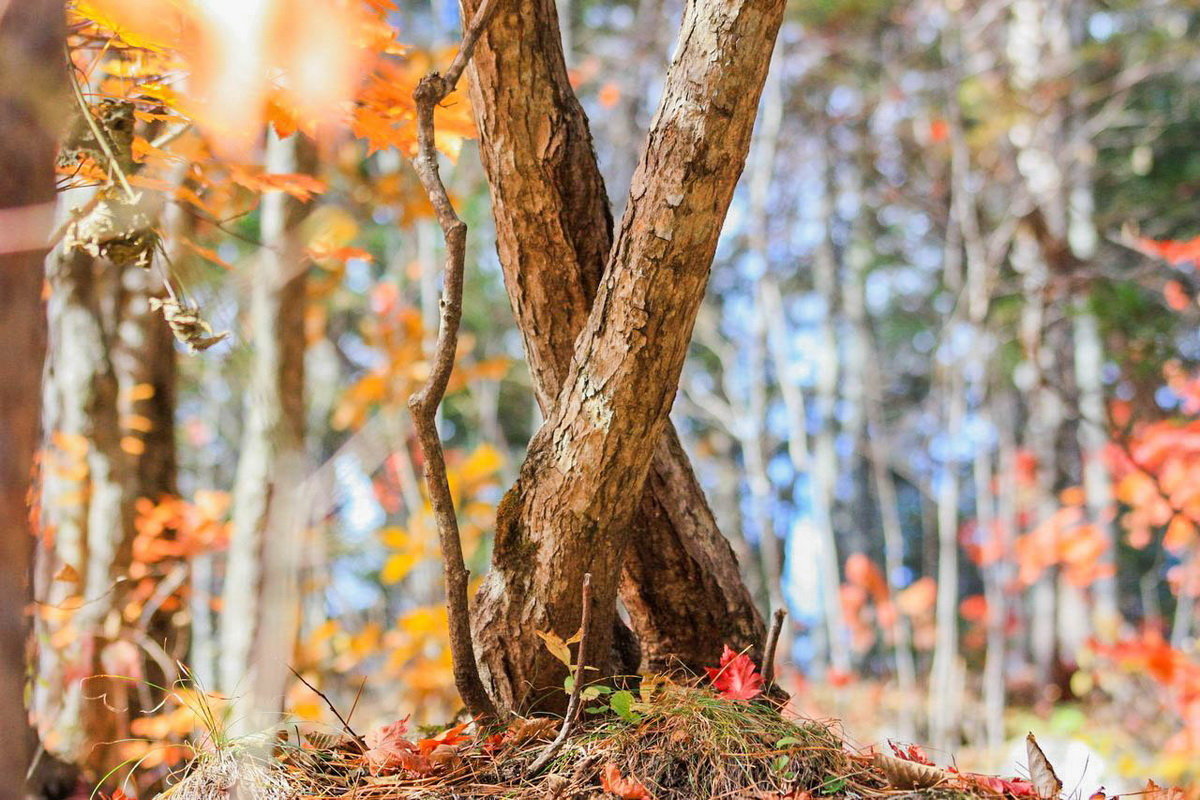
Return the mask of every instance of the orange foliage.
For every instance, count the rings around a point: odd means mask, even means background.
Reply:
[[[1194,545],[1197,537],[1196,521],[1200,519],[1200,420],[1182,423],[1168,420],[1141,426],[1136,431],[1126,451],[1115,449],[1110,453],[1116,480],[1116,498],[1129,507],[1121,522],[1128,532],[1130,545],[1143,548],[1151,541],[1154,530],[1165,526],[1163,545],[1172,553],[1181,553]]]
[[[245,154],[257,140],[268,102],[286,109],[304,129],[315,132],[340,120],[380,37],[380,17],[356,0],[244,0],[240,2],[188,0],[76,0],[72,9],[81,20],[117,36],[113,46],[138,48],[159,56],[158,70],[168,65],[188,72],[187,94],[170,105],[205,127],[224,154]]]

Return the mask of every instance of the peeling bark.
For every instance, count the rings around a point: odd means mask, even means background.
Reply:
[[[562,709],[564,667],[538,643],[537,630],[572,635],[580,617],[579,588],[584,572],[592,572],[595,601],[594,653],[610,650],[619,572],[643,485],[667,419],[726,210],[745,160],[757,105],[783,9],[783,0],[692,0],[685,10],[678,47],[600,287],[547,422],[534,438],[516,484],[499,505],[493,567],[478,594],[474,630],[486,676],[498,705],[512,710]],[[541,150],[554,146],[556,130],[541,134]]]

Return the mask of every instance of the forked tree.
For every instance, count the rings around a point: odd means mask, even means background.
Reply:
[[[459,686],[473,711],[488,706],[482,690],[502,713],[562,709],[566,667],[541,645],[538,631],[569,638],[580,625],[582,577],[593,575],[587,660],[609,676],[634,666],[616,642],[618,593],[626,605],[650,666],[695,668],[716,661],[722,645],[759,647],[764,626],[739,575],[733,552],[719,532],[668,418],[725,214],[747,156],[756,110],[783,12],[783,0],[689,0],[684,11],[679,39],[619,225],[613,227],[585,116],[569,85],[554,1],[499,2],[494,10],[466,0],[463,19],[491,16],[487,24],[468,31],[464,51],[475,45],[471,93],[496,220],[500,260],[546,422],[532,440],[518,479],[499,506],[492,567],[476,597],[470,629],[483,683],[470,677],[471,643],[456,635]],[[461,225],[443,217],[452,254],[461,246]],[[461,268],[446,289],[450,306],[461,287]],[[450,577],[452,617],[462,615]]]

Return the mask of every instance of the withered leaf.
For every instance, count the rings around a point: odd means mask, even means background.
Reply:
[[[1037,742],[1034,734],[1029,732],[1026,739],[1028,765],[1031,782],[1038,797],[1044,800],[1052,800],[1060,795],[1063,788],[1063,784],[1056,774],[1052,766]]]

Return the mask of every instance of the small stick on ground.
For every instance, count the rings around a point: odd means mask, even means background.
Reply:
[[[572,690],[564,720],[557,736],[527,770],[526,777],[530,778],[539,773],[561,748],[569,736],[579,712],[581,693],[583,685],[590,625],[590,595],[591,573],[584,573],[582,585],[582,607],[579,649]]]
[[[769,688],[774,682],[776,648],[786,614],[786,609],[780,609],[775,610],[764,653],[764,660],[762,673],[765,686]]]
[[[467,591],[469,575],[464,563],[459,528],[447,476],[442,445],[437,427],[437,411],[445,393],[454,363],[461,317],[466,238],[466,226],[454,210],[439,171],[435,142],[434,109],[453,89],[471,57],[478,38],[490,20],[498,0],[485,0],[467,27],[458,53],[444,76],[434,71],[421,79],[413,94],[417,112],[418,154],[411,160],[436,214],[447,246],[439,327],[430,374],[425,384],[408,401],[425,461],[424,475],[437,525],[444,566],[451,650],[456,687],[471,716],[497,718],[497,711],[480,678],[471,635]]]
[[[327,696],[308,681],[297,671],[290,664],[288,668],[297,679],[321,698],[342,724],[344,731],[352,737],[355,741],[364,751],[367,749],[365,740],[351,728],[347,719],[343,717]]]

